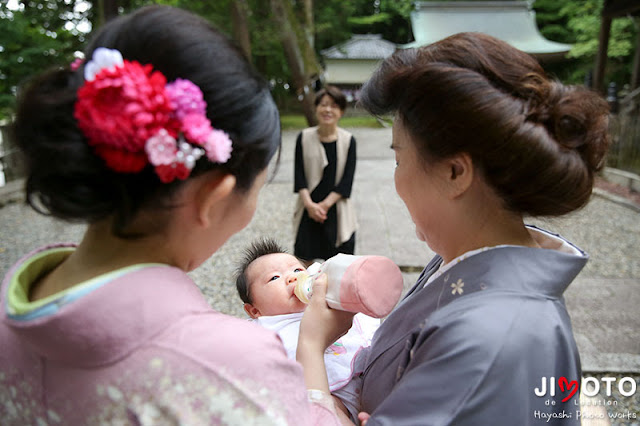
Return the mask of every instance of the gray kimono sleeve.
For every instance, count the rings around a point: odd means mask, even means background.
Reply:
[[[399,380],[391,392],[372,414],[367,426],[388,425],[398,426],[411,425],[457,425],[523,425],[546,424],[579,425],[574,409],[573,417],[559,422],[555,420],[548,422],[536,417],[536,410],[570,411],[573,405],[545,407],[543,398],[536,397],[533,390],[540,383],[541,375],[576,373],[572,362],[562,360],[573,355],[562,342],[563,336],[550,337],[549,330],[561,330],[548,317],[544,326],[533,320],[538,314],[558,315],[552,302],[510,298],[509,303],[486,303],[478,305],[475,295],[470,295],[458,303],[450,305],[434,314],[427,324],[406,343],[410,349],[398,369]],[[539,326],[543,332],[535,331]]]

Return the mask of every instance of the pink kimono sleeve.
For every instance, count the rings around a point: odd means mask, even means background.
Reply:
[[[207,370],[206,375],[218,382],[224,381],[226,389],[232,388],[237,396],[235,407],[251,407],[250,411],[268,419],[265,423],[320,426],[340,424],[335,412],[324,404],[310,401],[304,381],[302,366],[298,363],[287,358],[285,350],[278,336],[274,333],[256,324],[223,315],[217,315],[214,321],[193,317],[184,321],[178,328],[180,335],[170,334],[165,336],[165,343],[180,347],[180,352],[187,351]]]

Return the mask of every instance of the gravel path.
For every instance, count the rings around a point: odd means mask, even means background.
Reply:
[[[285,132],[283,139],[283,153],[279,171],[271,183],[267,184],[261,193],[255,217],[248,227],[232,237],[218,252],[190,274],[213,307],[222,312],[245,318],[233,281],[235,264],[248,244],[260,235],[274,237],[290,250],[293,245],[293,234],[290,223],[295,197],[292,191],[292,166],[293,148],[296,132]],[[579,278],[618,280],[622,282],[636,282],[640,277],[640,213],[596,195],[584,209],[561,219],[527,221],[561,234],[588,252],[592,258]],[[83,234],[84,225],[67,224],[39,215],[17,201],[0,207],[0,276],[23,254],[39,246],[56,241],[78,242]],[[387,129],[353,129],[358,141],[358,166],[355,185],[362,185],[354,194],[356,206],[365,206],[366,185],[378,186],[377,178],[387,183],[392,174],[392,154],[388,147],[391,132]],[[632,398],[618,394],[606,395],[601,389],[601,396],[604,401],[618,400],[618,406],[608,408],[610,414],[631,413],[637,418],[616,419],[610,424],[640,426],[640,372],[629,373],[621,372],[610,373],[598,372],[598,377],[610,375],[617,377],[629,376],[635,379],[639,389]],[[386,253],[378,251],[374,241],[384,235],[377,229],[362,229],[358,234],[357,253],[364,254],[368,252]],[[401,202],[392,194],[383,201],[394,208],[390,210],[394,220],[402,209]],[[366,215],[375,214],[362,208],[358,210],[358,215],[363,218],[362,223],[367,223]],[[415,257],[404,264],[413,267],[423,266]],[[415,278],[416,273],[409,273],[404,276],[409,286]],[[634,329],[629,337],[639,341],[639,330]],[[638,309],[624,314],[638,316]],[[424,256],[419,256],[425,263],[430,259]]]

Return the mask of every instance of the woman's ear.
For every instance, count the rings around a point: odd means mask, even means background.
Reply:
[[[259,310],[251,304],[247,303],[244,304],[244,309],[248,316],[249,316],[253,319],[255,319],[261,316],[261,314]]]
[[[460,153],[446,160],[447,166],[449,171],[448,184],[452,191],[453,198],[457,198],[466,192],[473,182],[474,174],[474,166],[471,157],[468,153]]]
[[[203,181],[196,195],[197,201],[197,213],[200,224],[206,227],[210,226],[212,209],[214,209],[218,212],[224,211],[222,204],[232,196],[236,183],[236,179],[234,175],[228,174],[216,174],[209,178]]]

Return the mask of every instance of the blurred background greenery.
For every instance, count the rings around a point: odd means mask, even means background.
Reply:
[[[321,84],[324,66],[322,50],[345,42],[355,34],[379,34],[383,39],[399,45],[414,41],[410,17],[415,5],[413,0],[218,0],[214,1],[170,0],[0,0],[0,145],[0,168],[17,170],[20,165],[13,148],[7,145],[6,126],[11,120],[19,87],[32,76],[50,67],[68,66],[73,60],[80,57],[91,32],[113,17],[151,3],[171,5],[189,10],[206,18],[236,41],[259,72],[269,81],[273,95],[280,109],[283,129],[301,129],[314,122],[313,105],[314,90]],[[639,0],[528,0],[540,32],[546,39],[571,45],[571,49],[564,59],[543,64],[546,70],[565,83],[590,85],[598,51],[603,8],[615,2],[631,4]],[[628,83],[632,81],[634,55],[640,55],[639,37],[640,19],[637,6],[633,14],[617,16],[612,20],[603,85],[597,89],[603,91],[615,108],[618,101],[626,97],[626,103],[620,103],[620,114],[612,120],[612,133],[616,143],[610,154],[609,165],[640,173],[640,89],[633,91]],[[341,123],[345,127],[380,127],[389,123],[369,116],[352,103]]]
[[[320,51],[349,39],[352,34],[381,34],[383,39],[400,44],[412,41],[410,14],[413,8],[412,0],[276,0],[219,0],[215,1],[165,0],[148,1],[144,0],[42,0],[38,1],[2,0],[0,4],[0,119],[9,117],[14,106],[17,87],[28,77],[52,66],[66,66],[82,51],[90,32],[114,14],[120,14],[149,3],[163,3],[188,9],[206,18],[233,37],[247,44],[247,52],[255,66],[271,82],[274,95],[283,113],[300,113],[300,104],[283,45],[279,22],[274,11],[278,4],[285,6],[289,19],[304,30],[311,44],[318,65],[322,67]],[[533,4],[540,32],[549,40],[572,44],[572,48],[565,61],[548,65],[547,69],[563,81],[580,84],[584,82],[593,67],[598,45],[598,36],[603,0],[537,0]],[[638,26],[637,18],[630,17],[613,20],[609,45],[606,82],[617,82],[620,90],[629,81]],[[311,10],[311,18],[304,17]]]

